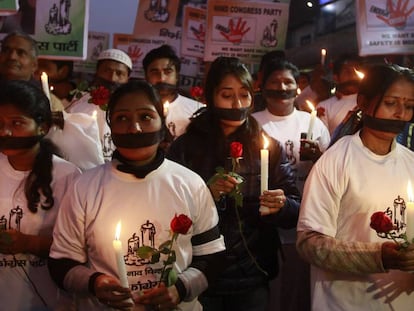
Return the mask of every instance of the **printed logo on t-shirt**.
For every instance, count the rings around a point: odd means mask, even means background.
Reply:
[[[295,148],[293,141],[289,140],[288,139],[285,143],[285,149],[288,161],[292,165],[296,164],[297,160],[294,154],[294,146]]]
[[[173,138],[176,138],[176,126],[174,122],[169,122],[167,125],[168,128]]]
[[[155,244],[157,231],[154,224],[148,220],[139,227],[139,232],[134,232],[128,240],[127,247],[127,252],[124,256],[124,261],[127,266],[133,266],[137,267],[136,270],[128,270],[127,275],[130,283],[131,291],[146,290],[157,286],[161,275],[163,259],[156,263],[151,264],[151,258],[146,258],[146,259],[138,257],[136,252],[140,246],[148,246],[152,248],[156,248],[159,246]]]
[[[111,160],[114,148],[114,147],[112,139],[111,134],[112,133],[108,132],[104,134],[103,139],[102,146],[103,156],[106,161],[110,161]]]
[[[399,196],[395,199],[394,199],[392,207],[388,206],[385,212],[386,215],[390,217],[394,226],[394,231],[393,229],[390,233],[395,235],[397,236],[405,231],[406,225],[406,203],[404,199]]]
[[[23,217],[23,211],[19,206],[15,206],[17,207],[11,209],[8,216],[4,215],[0,218],[0,231],[9,230],[9,229],[13,229],[17,231],[21,231],[20,230],[21,221]]]
[[[0,239],[2,243],[12,243],[10,235],[6,230],[15,230],[20,232],[21,227],[21,223],[24,215],[23,210],[20,206],[15,206],[17,207],[11,209],[8,215],[2,215],[0,218]],[[30,254],[18,254],[14,255],[5,253],[5,254],[0,253],[0,268],[9,268],[24,267],[28,265],[32,267],[42,267],[46,265],[46,260]]]

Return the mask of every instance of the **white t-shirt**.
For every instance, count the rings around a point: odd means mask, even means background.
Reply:
[[[349,247],[352,247],[352,242],[377,242],[382,243],[388,241],[377,236],[376,231],[370,228],[370,218],[373,212],[390,210],[394,221],[399,222],[404,214],[400,200],[407,202],[407,182],[414,177],[414,153],[401,145],[394,142],[390,153],[382,156],[373,153],[363,145],[358,134],[343,137],[324,153],[314,166],[306,182],[302,201],[297,231],[315,231],[334,238],[350,242]],[[385,273],[359,275],[331,272],[312,265],[311,282],[312,305],[313,310],[376,310],[412,310],[414,302],[414,274],[395,270]]]
[[[13,229],[25,234],[36,235],[47,235],[51,236],[61,200],[74,176],[80,172],[74,165],[58,157],[53,156],[53,178],[52,185],[54,201],[54,206],[49,210],[43,210],[40,206],[35,214],[27,208],[27,202],[24,192],[24,181],[30,172],[18,171],[14,170],[5,155],[0,152],[0,230]],[[59,290],[50,277],[47,267],[47,260],[31,254],[24,254],[20,253],[14,255],[0,254],[0,310],[55,310],[60,306],[71,303],[69,297]],[[46,302],[49,308],[45,307],[30,283],[28,275],[35,285],[41,296]]]
[[[210,192],[201,178],[193,172],[178,164],[165,159],[160,167],[142,179],[137,178],[130,174],[120,172],[114,166],[116,162],[110,162],[86,172],[75,182],[74,187],[65,198],[55,227],[53,244],[49,255],[54,258],[68,258],[81,262],[88,262],[88,268],[117,277],[117,267],[112,243],[118,221],[122,222],[121,237],[122,247],[129,285],[132,291],[144,290],[156,286],[160,276],[162,263],[151,264],[146,260],[140,259],[135,252],[138,247],[145,245],[157,248],[169,238],[170,223],[175,214],[185,214],[194,222],[187,235],[180,235],[174,245],[177,257],[174,267],[178,274],[187,268],[191,262],[193,255],[205,255],[224,250],[224,241],[222,237],[198,246],[192,246],[191,237],[206,231],[216,226],[219,221],[215,205]],[[80,310],[103,310],[104,306],[94,297],[89,295],[79,301]],[[202,310],[197,300],[179,303],[180,310]]]
[[[166,125],[170,132],[173,137],[176,138],[186,132],[186,127],[187,127],[193,114],[199,109],[204,106],[203,104],[187,97],[179,95],[174,101],[170,103],[167,116],[165,121]]]
[[[285,150],[288,159],[296,175],[296,185],[302,194],[304,184],[307,176],[313,164],[312,161],[300,161],[300,135],[308,131],[310,120],[310,113],[294,109],[290,115],[282,116],[273,115],[268,109],[252,114],[252,115],[258,122],[266,133],[270,136],[281,142]],[[313,140],[317,141],[322,152],[326,150],[329,145],[330,139],[329,133],[325,125],[316,117],[312,133]]]
[[[345,95],[338,99],[335,95],[325,101],[321,101],[317,106],[317,108],[324,108],[324,115],[319,117],[325,124],[327,126],[331,136],[336,128],[342,121],[350,110],[351,110],[356,106],[357,102],[357,94],[350,95]]]
[[[313,165],[313,161],[300,161],[300,134],[308,131],[311,115],[307,112],[294,109],[290,115],[284,116],[273,115],[267,108],[265,110],[252,114],[268,135],[280,141],[285,150],[288,159],[296,176],[296,185],[302,194],[305,181]],[[324,152],[329,145],[330,137],[329,132],[325,125],[316,117],[312,133],[313,140],[318,141],[321,151]],[[286,230],[279,228],[280,237],[283,244],[296,243],[296,229]]]
[[[91,94],[87,92],[82,97],[77,100],[73,100],[66,108],[66,111],[73,113],[83,113],[88,115],[92,117],[96,120],[99,131],[98,135],[100,143],[100,147],[102,148],[102,155],[105,161],[110,161],[112,157],[112,154],[115,149],[115,147],[112,141],[110,128],[106,121],[106,112],[96,105],[88,102],[91,98]]]

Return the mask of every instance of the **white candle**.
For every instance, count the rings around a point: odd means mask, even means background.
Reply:
[[[326,53],[327,53],[326,49],[322,48],[321,51],[321,63],[323,67],[325,65]]]
[[[51,98],[50,95],[50,91],[49,87],[48,78],[47,74],[44,72],[42,72],[41,76],[41,80],[42,88],[45,94],[49,100],[49,102]]]
[[[407,192],[408,200],[406,203],[406,233],[408,241],[411,242],[414,237],[414,197],[411,182],[409,179],[407,186]]]
[[[169,109],[169,105],[170,105],[169,101],[165,101],[163,105],[163,109],[164,117],[166,117],[168,113]]]
[[[269,155],[268,146],[269,142],[267,138],[263,134],[263,139],[264,143],[263,145],[263,149],[260,150],[261,168],[261,185],[260,183],[261,189],[261,193],[262,195],[264,191],[268,190],[268,167]],[[263,215],[263,213],[267,214],[269,211],[268,207],[260,206],[259,212],[260,211]]]
[[[317,112],[317,111],[314,107],[312,103],[308,100],[306,100],[306,102],[311,110],[311,115],[310,119],[309,126],[307,133],[306,139],[308,140],[312,140],[313,132],[314,123],[316,118]]]
[[[113,247],[115,251],[116,260],[118,271],[118,276],[122,287],[129,288],[126,271],[123,253],[122,248],[122,243],[120,240],[121,222],[119,221],[116,228],[115,238],[113,241]]]

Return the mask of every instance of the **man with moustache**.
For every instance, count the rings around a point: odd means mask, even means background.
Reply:
[[[50,130],[47,136],[59,149],[62,157],[78,166],[80,169],[87,169],[103,163],[103,158],[99,151],[102,149],[100,145],[96,120],[84,114],[69,114],[62,112],[63,106],[58,98],[51,93],[51,108],[54,113],[55,121],[62,129]],[[37,59],[38,53],[36,41],[26,33],[20,31],[16,31],[8,34],[2,41],[0,53],[0,80],[22,80],[29,81],[40,88],[40,81],[34,79],[33,77],[38,65]]]
[[[181,67],[181,62],[179,58],[172,47],[168,45],[163,45],[148,52],[143,60],[143,66],[145,74],[145,79],[151,84],[156,87],[164,104],[168,100],[168,108],[165,108],[166,118],[166,124],[173,139],[181,135],[185,132],[187,126],[190,122],[190,119],[195,112],[204,105],[201,103],[184,96],[178,93],[178,89],[179,75]]]

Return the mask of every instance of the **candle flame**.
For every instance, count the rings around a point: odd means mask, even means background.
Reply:
[[[326,56],[327,51],[325,50],[327,49],[322,48],[321,51],[321,55]]]
[[[119,240],[120,239],[121,225],[121,221],[120,221],[117,223],[115,235],[115,240]]]
[[[354,71],[358,77],[358,78],[362,80],[364,78],[365,74],[363,72],[359,71],[355,68],[354,67]]]
[[[50,86],[50,91],[53,91],[54,89],[54,87],[52,86]]]
[[[167,116],[169,109],[169,105],[170,105],[169,101],[165,101],[163,105],[163,110],[164,116]]]
[[[300,95],[301,94],[301,90],[298,86],[297,91],[297,95]]]
[[[315,108],[312,102],[308,100],[306,100],[306,102],[311,111],[314,111],[315,109]]]
[[[408,201],[410,202],[414,202],[414,196],[412,187],[411,182],[409,179],[407,186],[407,191]]]
[[[96,119],[97,117],[97,112],[95,109],[92,113],[92,118]]]
[[[264,134],[262,134],[263,138],[263,143],[264,141],[263,145],[263,149],[267,149],[269,144],[269,140],[267,138]]]

